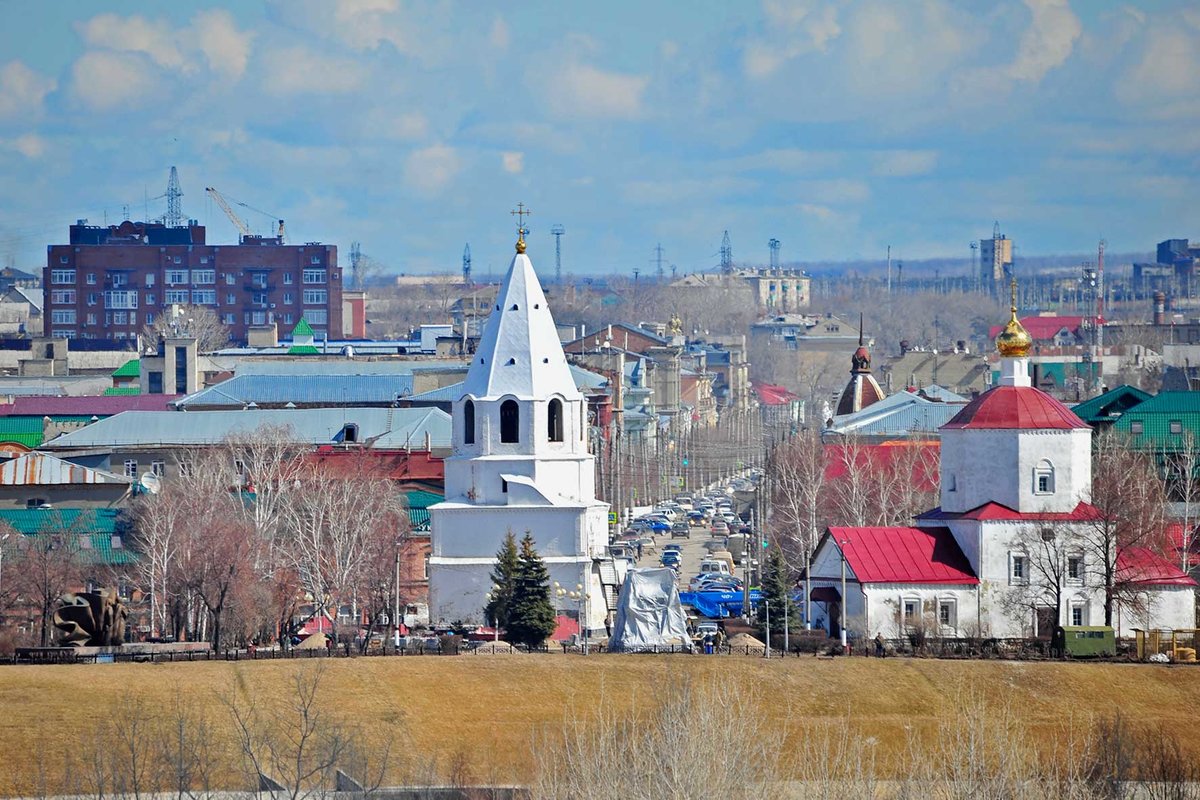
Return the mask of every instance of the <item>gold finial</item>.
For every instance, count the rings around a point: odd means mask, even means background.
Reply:
[[[1002,356],[1022,358],[1027,357],[1032,347],[1032,338],[1021,324],[1017,317],[1016,295],[1017,289],[1017,283],[1014,275],[1011,282],[1011,295],[1010,318],[996,339],[997,349]]]
[[[531,211],[524,207],[523,203],[519,202],[517,209],[509,213],[518,217],[518,240],[515,246],[517,254],[524,254],[526,251],[526,244],[523,236],[528,232],[524,227],[523,222],[524,217],[530,215]]]

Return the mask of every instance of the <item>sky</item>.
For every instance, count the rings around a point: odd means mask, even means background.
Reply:
[[[233,242],[237,231],[203,191],[216,186],[258,232],[269,233],[273,215],[286,219],[290,241],[332,241],[346,264],[351,242],[391,273],[453,272],[470,242],[476,276],[501,273],[511,257],[516,203],[529,206],[529,253],[541,272],[554,269],[553,225],[562,225],[562,270],[568,274],[654,272],[655,245],[680,274],[715,269],[723,231],[728,230],[736,263],[767,263],[769,238],[780,239],[783,263],[884,258],[969,257],[968,242],[990,235],[995,219],[1022,254],[1092,252],[1102,237],[1113,252],[1150,250],[1161,238],[1200,237],[1200,7],[1192,0],[903,0],[456,3],[391,0],[238,0],[234,2],[0,2],[0,258],[20,268],[41,267],[47,244],[65,241],[69,224],[82,217],[94,224],[163,216],[169,168],[179,168],[185,214],[209,226],[209,241]]]

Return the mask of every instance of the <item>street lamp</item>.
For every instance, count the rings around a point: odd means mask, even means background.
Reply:
[[[394,632],[394,645],[397,651],[399,651],[400,645],[400,625],[401,621],[400,614],[400,557],[399,540],[397,540],[397,545],[395,555],[395,565],[394,604],[393,608],[394,614],[393,622]]]
[[[0,575],[2,575],[2,568],[5,545],[9,539],[11,534],[9,533],[4,533],[0,538]]]
[[[846,586],[847,580],[847,563],[844,550],[844,545],[849,544],[849,539],[838,540],[839,552],[841,556],[841,602],[839,626],[840,630],[840,637],[844,655],[848,649],[848,642],[846,628],[847,606]]]

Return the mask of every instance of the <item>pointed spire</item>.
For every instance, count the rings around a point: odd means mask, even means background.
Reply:
[[[859,347],[864,347],[863,332],[863,312],[860,311],[860,319],[859,330],[858,343]]]

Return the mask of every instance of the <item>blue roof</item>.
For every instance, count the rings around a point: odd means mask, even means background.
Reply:
[[[855,413],[836,416],[825,433],[832,435],[899,437],[919,433],[937,435],[938,429],[947,422],[965,406],[961,403],[937,402],[924,398],[912,392],[902,391],[887,397]]]
[[[453,403],[463,396],[464,392],[465,381],[461,381],[421,393],[412,395],[405,399],[411,402],[436,403]],[[600,388],[607,386],[607,377],[574,365],[568,364],[569,370],[577,388],[581,390]]]
[[[290,402],[300,405],[317,406],[347,406],[379,404],[388,404],[412,393],[413,379],[411,373],[387,375],[266,375],[257,374],[238,375],[219,384],[206,388],[175,402],[177,408],[240,408],[251,402],[261,406],[283,406]]]

